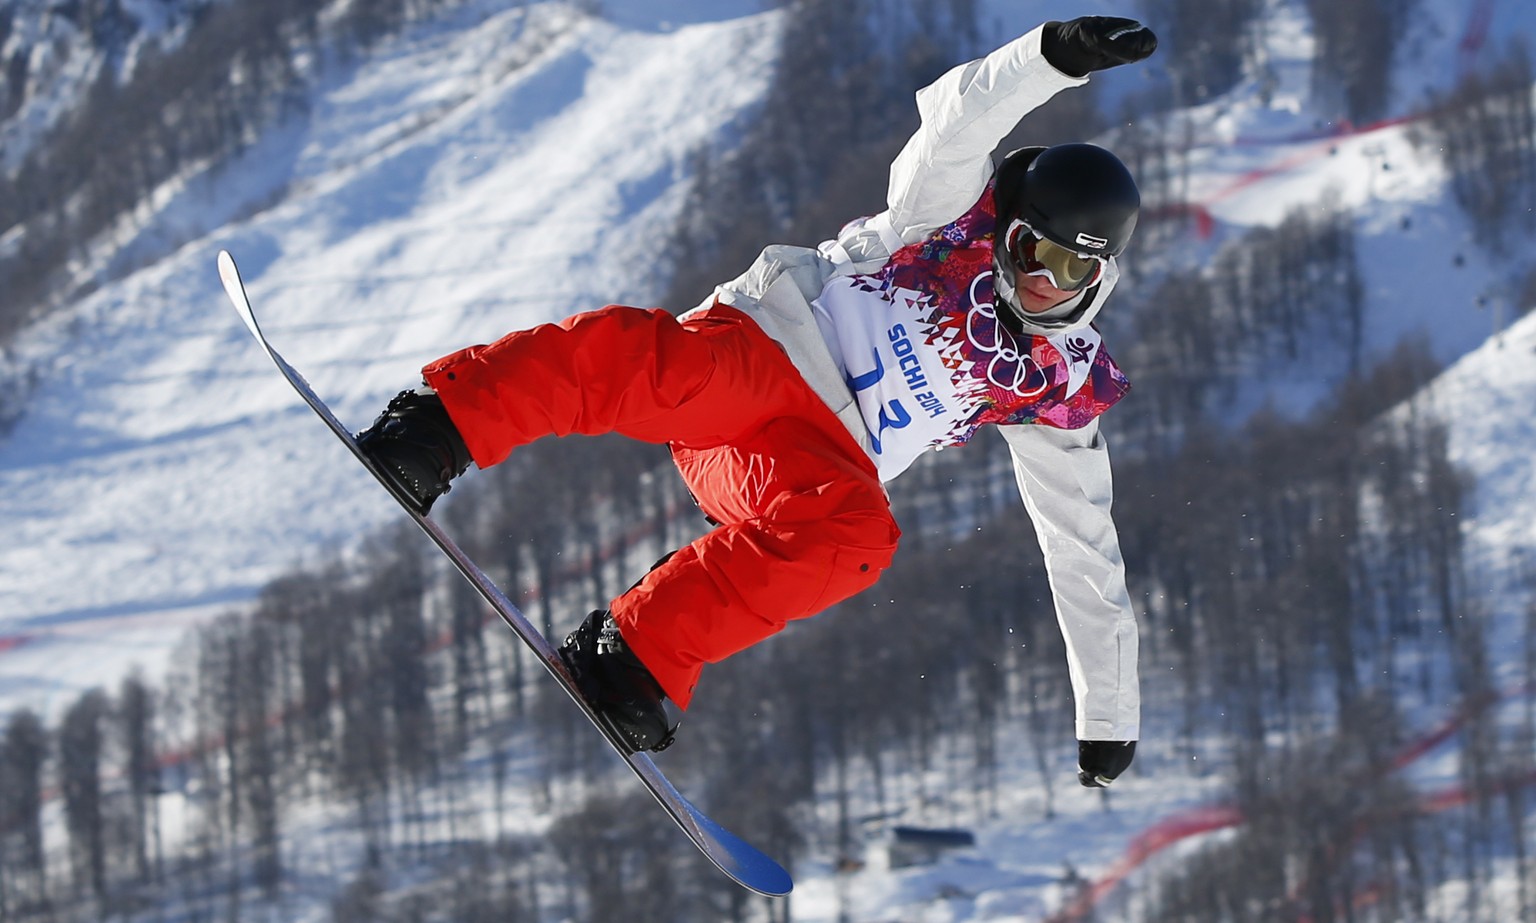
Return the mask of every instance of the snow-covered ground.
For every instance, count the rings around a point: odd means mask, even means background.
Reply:
[[[1536,497],[1536,310],[1448,367],[1415,401],[1397,412],[1430,414],[1448,425],[1450,459],[1473,479],[1472,518],[1463,526],[1475,580],[1502,618],[1493,622],[1505,635],[1490,639],[1494,650],[1516,652],[1522,648],[1518,635],[1527,606],[1536,606],[1536,519],[1532,505]],[[1514,655],[1496,662],[1497,685],[1506,686],[1523,678],[1524,664]]]
[[[775,56],[778,16],[747,13],[755,4],[678,4],[666,15],[645,16],[639,3],[618,23],[587,19],[556,3],[523,7],[477,2],[382,47],[359,67],[328,79],[306,125],[274,133],[217,176],[183,184],[167,197],[156,227],[196,228],[210,213],[230,215],[287,183],[291,194],[250,220],[231,220],[32,331],[20,349],[47,358],[45,380],[0,453],[0,516],[9,524],[0,569],[0,712],[22,703],[50,712],[137,662],[154,676],[185,629],[251,598],[263,583],[295,563],[347,545],[397,514],[269,370],[224,300],[213,263],[220,247],[235,253],[270,335],[346,419],[360,428],[432,358],[514,328],[614,301],[642,301],[658,292],[668,265],[654,247],[680,208],[689,154],[704,145],[726,147],[763,92]]]
[[[559,3],[518,6],[475,0],[383,46],[363,62],[326,74],[306,121],[271,133],[233,166],[171,183],[115,244],[131,250],[147,236],[191,242],[38,326],[18,346],[23,357],[40,357],[45,379],[12,436],[0,445],[0,514],[11,527],[0,556],[0,713],[20,703],[52,712],[85,687],[112,680],[135,662],[155,676],[184,629],[248,600],[265,581],[293,564],[344,547],[394,514],[271,377],[220,298],[212,258],[221,247],[236,254],[273,339],[348,421],[361,427],[425,360],[516,327],[614,301],[650,302],[670,268],[654,247],[679,210],[691,150],[728,147],[764,89],[773,65],[778,14],[756,12],[756,2],[605,3],[606,21],[585,19]],[[1372,350],[1387,350],[1407,331],[1430,328],[1441,359],[1456,358],[1482,341],[1496,322],[1476,297],[1509,281],[1471,246],[1464,218],[1448,205],[1438,165],[1407,142],[1402,124],[1322,140],[1284,141],[1318,127],[1308,108],[1310,38],[1298,4],[1281,5],[1265,38],[1276,79],[1268,107],[1248,87],[1209,107],[1195,162],[1193,198],[1231,228],[1275,223],[1292,207],[1328,197],[1360,212]],[[1412,72],[1429,87],[1454,79],[1466,13],[1458,3],[1429,4],[1414,35],[1423,52]],[[1031,23],[1094,5],[990,5],[982,21]],[[1535,14],[1508,3],[1496,5],[1493,35],[1532,34]],[[1411,83],[1400,93],[1405,113],[1422,100],[1423,88]]]
[[[213,262],[221,247],[236,255],[269,335],[345,419],[360,427],[430,359],[470,342],[612,301],[649,302],[670,269],[654,246],[681,209],[689,154],[702,146],[728,150],[770,80],[781,17],[751,0],[606,1],[604,20],[587,19],[560,5],[468,0],[460,10],[378,47],[366,60],[327,72],[307,120],[272,133],[225,170],[171,184],[120,245],[143,233],[190,242],[30,331],[18,348],[43,362],[45,377],[0,457],[0,714],[22,704],[54,714],[88,686],[114,683],[135,663],[156,677],[187,628],[242,604],[288,566],[346,549],[398,513],[271,372],[222,298]],[[1488,341],[1499,320],[1477,298],[1508,288],[1508,268],[1473,249],[1465,218],[1450,204],[1437,163],[1407,142],[1408,124],[1394,123],[1320,138],[1308,100],[1310,36],[1298,2],[1280,2],[1264,41],[1278,80],[1267,106],[1249,88],[1203,111],[1192,197],[1228,229],[1277,223],[1291,207],[1324,199],[1358,211],[1371,351],[1382,354],[1408,332],[1428,329],[1440,359],[1460,359],[1422,399],[1451,423],[1452,455],[1480,479],[1469,535],[1478,565],[1499,579],[1506,615],[1525,603],[1512,575],[1536,546],[1531,406],[1536,406],[1535,317]],[[891,871],[878,863],[843,879],[806,869],[794,901],[801,919],[1037,920],[1064,898],[1066,862],[1092,879],[1120,855],[1130,837],[1166,815],[1206,803],[1217,787],[1212,777],[1164,764],[1149,756],[1115,791],[1108,814],[1093,792],[1062,792],[1055,821],[1041,819],[1037,793],[1024,784],[993,820],[977,819],[982,846],[929,870]],[[1492,8],[1491,35],[1536,37],[1536,10],[1526,3],[1425,0],[1395,113],[1411,116],[1429,88],[1446,88],[1464,63],[1458,46],[1476,9]],[[1098,3],[993,0],[982,19],[1024,30],[1040,20],[1103,10]]]

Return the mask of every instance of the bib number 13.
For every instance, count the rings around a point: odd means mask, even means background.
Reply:
[[[893,399],[880,408],[878,416],[878,426],[875,432],[871,434],[872,448],[875,454],[881,454],[883,437],[886,429],[901,429],[912,423],[912,417],[899,400]],[[878,350],[872,350],[875,366],[872,371],[848,378],[848,384],[855,394],[871,389],[884,378],[886,370]]]

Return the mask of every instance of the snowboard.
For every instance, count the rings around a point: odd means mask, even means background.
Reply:
[[[355,457],[379,482],[538,659],[662,807],[665,812],[711,862],[741,886],[766,896],[784,896],[793,888],[790,876],[779,864],[714,821],[682,796],[661,772],[647,753],[630,752],[621,740],[604,726],[580,695],[565,664],[554,647],[494,583],[432,519],[417,512],[395,489],[358,447],[350,430],[342,425],[301,374],[292,367],[267,340],[258,323],[232,255],[222,250],[218,256],[218,270],[226,294],[252,336],[289,384]]]

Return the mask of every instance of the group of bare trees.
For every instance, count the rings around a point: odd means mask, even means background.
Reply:
[[[1252,62],[1257,42],[1253,31],[1265,5],[1259,0],[1145,0],[1146,19],[1155,25],[1168,78],[1169,102],[1174,106],[1195,105],[1220,96],[1233,88],[1243,77],[1246,66]]]
[[[1511,240],[1520,240],[1536,225],[1536,105],[1532,101],[1533,70],[1528,46],[1516,41],[1498,52],[1498,57],[1466,75],[1453,89],[1432,101],[1431,116],[1419,138],[1438,155],[1451,179],[1453,197],[1471,220],[1474,240],[1501,256],[1509,255]]]
[[[728,155],[703,150],[697,157],[689,202],[665,251],[677,255],[667,304],[694,304],[717,284],[742,272],[766,243],[825,239],[851,218],[883,208],[886,171],[869,165],[889,163],[918,122],[910,94],[969,53],[980,53],[975,5],[961,0],[893,8],[866,0],[832,3],[790,2],[779,67],[760,114]]]
[[[1358,0],[1348,3],[1308,0],[1305,5],[1316,41],[1313,94],[1324,114],[1358,123],[1383,117],[1392,99],[1392,73],[1420,0]],[[1165,49],[1161,53],[1169,82],[1157,91],[1175,106],[1199,104],[1225,94],[1246,77],[1256,76],[1261,85],[1274,79],[1257,33],[1267,6],[1258,0],[1144,0],[1145,18],[1156,24]]]
[[[1257,0],[1144,0],[1145,17],[1158,28],[1167,83],[1153,95],[1176,107],[1210,101],[1230,91],[1246,77],[1256,77],[1261,87],[1273,84],[1272,63],[1266,59],[1258,31],[1267,7]],[[1307,0],[1305,5],[1316,41],[1313,94],[1324,115],[1359,123],[1384,116],[1392,98],[1392,74],[1419,0],[1363,0],[1347,3]]]
[[[1231,798],[1246,818],[1234,842],[1212,850],[1154,889],[1135,919],[1373,920],[1506,919],[1511,905],[1497,901],[1485,883],[1513,868],[1520,919],[1536,911],[1536,867],[1528,857],[1529,787],[1536,778],[1529,727],[1497,722],[1488,706],[1497,700],[1482,601],[1463,568],[1461,518],[1471,486],[1448,460],[1444,428],[1420,409],[1385,422],[1382,412],[1422,387],[1436,367],[1425,345],[1411,342],[1369,374],[1355,378],[1307,422],[1260,416],[1241,434],[1204,434],[1185,440],[1179,452],[1121,466],[1118,508],[1127,560],[1148,582],[1143,638],[1177,660],[1191,754],[1215,725],[1231,747]],[[1398,776],[1409,737],[1425,733],[1425,716],[1461,716],[1458,785],[1450,792],[1421,792]],[[1451,902],[1436,893],[1451,881],[1467,888],[1462,900]]]
[[[159,790],[157,761],[162,758],[154,730],[157,693],[135,677],[125,680],[115,701],[99,689],[85,694],[64,712],[58,728],[50,731],[30,709],[12,713],[0,738],[0,919],[50,919],[60,907],[96,905],[115,896],[126,907],[137,906],[137,890],[157,874],[158,831],[150,799]],[[61,804],[67,844],[62,861],[48,853],[43,810],[54,796]]]
[[[1392,99],[1394,68],[1401,63],[1398,52],[1419,9],[1420,0],[1357,0],[1347,3],[1307,0],[1306,7],[1311,17],[1315,41],[1313,92],[1318,100],[1333,100],[1335,110],[1352,122],[1361,123],[1385,117]]]
[[[1120,301],[1129,304],[1134,329],[1116,337],[1125,365],[1137,371],[1138,411],[1130,426],[1140,439],[1184,434],[1188,427],[1224,410],[1254,377],[1276,364],[1335,379],[1358,373],[1362,362],[1365,300],[1350,216],[1320,208],[1299,208],[1274,228],[1258,228],[1220,249],[1209,267],[1163,271],[1160,277],[1126,285]],[[1155,262],[1152,271],[1137,270],[1138,280],[1163,269]]]
[[[1339,734],[1300,739],[1267,761],[1265,786],[1247,791],[1237,803],[1244,821],[1222,845],[1189,858],[1135,899],[1140,909],[1129,917],[1154,923],[1190,920],[1319,921],[1525,920],[1536,914],[1536,868],[1530,859],[1530,787],[1536,779],[1530,731],[1500,735],[1485,710],[1470,709],[1463,732],[1471,749],[1452,787],[1424,793],[1395,772],[1380,772],[1393,761],[1392,747],[1407,720],[1390,700],[1376,696],[1358,702],[1343,716]]]

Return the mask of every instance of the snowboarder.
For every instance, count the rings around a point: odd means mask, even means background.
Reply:
[[[1157,47],[1153,32],[1134,20],[1095,16],[1044,24],[986,56],[953,69],[917,95],[922,124],[890,167],[887,210],[851,223],[816,249],[769,245],[750,269],[685,315],[613,305],[462,350],[425,366],[422,387],[398,395],[357,442],[425,511],[472,462],[485,468],[541,436],[613,432],[669,446],[681,475],[716,529],[672,554],[568,636],[560,652],[597,714],[638,751],[666,747],[676,732],[663,701],[686,710],[704,664],[721,660],[874,584],[892,560],[899,534],[884,486],[927,450],[965,443],[983,424],[997,424],[1011,448],[1020,491],[1042,546],[1070,663],[1082,784],[1106,786],[1129,766],[1140,731],[1136,626],[1111,513],[1111,468],[1096,418],[1129,388],[1091,324],[1118,280],[1117,260],[1135,228],[1140,194],[1126,167],[1108,150],[1082,143],[1015,150],[994,169],[991,152],[1024,114],[1095,71],[1144,59]]]

